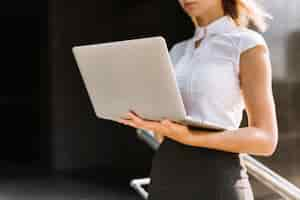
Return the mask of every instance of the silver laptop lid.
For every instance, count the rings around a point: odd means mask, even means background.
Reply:
[[[175,73],[169,55],[165,39],[161,36],[142,38],[127,40],[88,45],[78,46],[72,48],[73,53],[86,87],[96,115],[100,118],[113,120],[117,120],[130,110],[134,110],[138,114],[146,119],[160,120],[166,118],[177,121],[185,120],[186,112],[180,94],[175,77]]]

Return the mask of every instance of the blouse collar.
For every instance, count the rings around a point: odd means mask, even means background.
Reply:
[[[204,36],[213,35],[221,33],[225,33],[230,31],[237,26],[236,25],[234,21],[231,16],[225,15],[223,16],[218,18],[207,25],[205,26],[197,26],[195,29],[192,39],[195,40],[202,38]]]

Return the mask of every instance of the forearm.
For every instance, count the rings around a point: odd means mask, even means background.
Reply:
[[[190,135],[184,142],[185,144],[198,147],[204,147],[219,150],[238,153],[246,153],[256,155],[268,156],[271,155],[271,144],[270,137],[261,129],[253,127],[244,127],[234,130],[230,130],[214,132],[210,132],[201,130],[189,130]]]

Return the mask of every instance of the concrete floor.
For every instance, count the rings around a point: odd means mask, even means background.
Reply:
[[[3,200],[103,200],[119,200],[139,200],[141,199],[136,193],[129,185],[121,184],[107,184],[101,181],[96,182],[92,181],[60,177],[30,177],[8,178],[1,178],[0,185],[0,199]]]

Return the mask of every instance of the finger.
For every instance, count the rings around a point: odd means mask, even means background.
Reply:
[[[130,118],[135,119],[139,119],[139,117],[133,113],[132,112],[128,112],[127,114]]]
[[[137,116],[139,115],[132,110],[129,110],[130,112],[131,113],[137,117],[141,117],[139,116]]]
[[[121,117],[119,118],[122,119],[129,120],[131,118]],[[128,116],[127,114],[126,116]]]
[[[132,126],[136,128],[139,127],[131,120],[120,120],[120,122],[126,125]]]
[[[127,120],[123,119],[119,119],[118,122],[126,125],[128,124]]]
[[[122,118],[122,119],[117,120],[118,122],[123,124],[127,123],[125,119]]]
[[[168,124],[168,120],[164,119],[160,121],[163,125],[167,125]]]
[[[143,125],[144,120],[143,120],[132,113],[130,111],[128,114],[128,118],[129,116],[136,124]]]
[[[129,120],[122,120],[123,122],[131,126],[134,126],[136,128],[149,129],[152,128],[148,126],[144,123],[140,123],[136,122],[131,119]]]
[[[172,128],[172,124],[169,120],[165,119],[161,121],[161,124],[165,126],[165,127]]]

